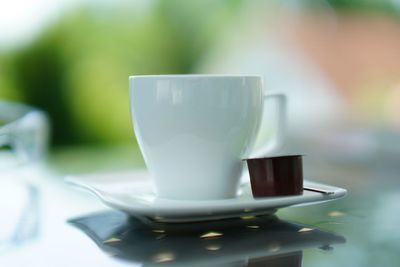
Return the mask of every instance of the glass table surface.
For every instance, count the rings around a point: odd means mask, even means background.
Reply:
[[[98,172],[125,169],[142,169],[144,165],[137,151],[124,148],[97,148],[93,150],[73,149],[53,153],[45,164],[30,166],[3,173],[0,182],[0,210],[1,214],[0,247],[0,266],[343,266],[398,266],[400,262],[400,183],[398,162],[387,160],[382,155],[377,159],[359,161],[346,159],[309,157],[305,161],[305,176],[316,181],[348,188],[348,196],[340,200],[314,205],[281,209],[274,216],[246,217],[230,220],[185,224],[165,224],[128,217],[123,213],[107,208],[92,195],[71,188],[64,184],[62,179],[67,173]]]

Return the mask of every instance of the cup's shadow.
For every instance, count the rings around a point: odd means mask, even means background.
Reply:
[[[197,223],[173,224],[166,224],[142,220],[130,217],[123,213],[116,211],[108,211],[69,220],[69,223],[80,229],[90,237],[105,252],[115,257],[140,263],[144,266],[153,266],[157,265],[174,266],[236,266],[301,266],[303,249],[311,248],[330,249],[333,244],[345,243],[344,237],[307,226],[288,222],[279,219],[275,216],[255,217],[244,217],[239,219]]]

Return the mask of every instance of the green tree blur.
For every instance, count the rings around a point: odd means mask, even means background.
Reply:
[[[144,8],[128,2],[123,4],[103,6],[86,6],[65,14],[59,21],[50,26],[31,44],[10,54],[0,57],[0,94],[2,98],[18,100],[38,107],[48,112],[53,128],[53,144],[60,145],[87,143],[119,143],[133,140],[133,135],[129,112],[128,91],[128,75],[155,74],[192,73],[196,65],[221,31],[232,21],[241,5],[241,1],[181,1],[177,0],[169,1],[156,0]]]
[[[96,1],[66,13],[57,21],[47,27],[37,39],[23,47],[0,55],[0,98],[19,101],[39,107],[47,112],[51,120],[53,141],[53,145],[66,145],[87,143],[100,144],[113,144],[134,141],[129,112],[128,95],[128,75],[143,74],[175,74],[194,73],[198,64],[217,41],[220,34],[232,27],[238,25],[239,16],[246,5],[255,5],[261,9],[282,1],[206,0],[150,0],[145,1],[109,1],[106,5]],[[310,9],[328,6],[338,12],[369,11],[386,13],[398,15],[398,4],[389,0],[335,0],[319,1],[304,0],[300,1],[286,1],[286,5]]]

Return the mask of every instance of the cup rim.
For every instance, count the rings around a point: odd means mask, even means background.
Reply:
[[[142,79],[167,78],[181,79],[190,78],[253,78],[262,79],[262,75],[252,74],[161,74],[159,75],[129,75],[129,79],[139,78]]]

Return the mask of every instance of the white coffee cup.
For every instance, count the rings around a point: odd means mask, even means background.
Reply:
[[[256,138],[262,117],[265,97],[260,76],[210,75],[150,75],[148,76],[130,76],[130,108],[136,137],[148,169],[154,178],[157,195],[162,198],[182,200],[207,200],[231,198],[236,196],[243,165],[242,159],[248,157]],[[275,146],[281,142],[284,121],[279,119],[277,134],[275,140],[270,140],[268,147]],[[274,95],[280,102],[280,117],[284,107],[285,97],[281,95]]]

